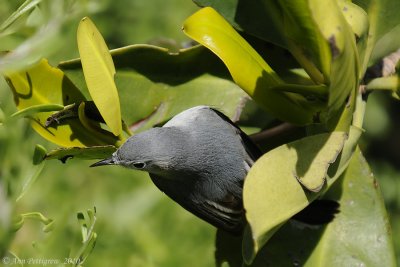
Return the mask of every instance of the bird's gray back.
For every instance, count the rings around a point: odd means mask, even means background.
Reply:
[[[186,146],[184,156],[180,166],[180,172],[173,174],[181,176],[174,179],[166,179],[158,174],[150,174],[153,181],[158,187],[185,208],[206,220],[219,227],[234,231],[241,228],[243,220],[242,191],[243,182],[248,170],[255,160],[246,147],[246,143],[242,137],[247,137],[227,118],[222,114],[208,107],[200,106],[188,110],[176,116],[162,127],[181,132],[186,139],[182,144]]]

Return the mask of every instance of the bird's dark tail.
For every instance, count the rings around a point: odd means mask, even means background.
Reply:
[[[304,209],[300,212],[293,216],[292,219],[308,224],[313,225],[319,225],[326,224],[330,222],[335,218],[335,214],[339,213],[340,204],[336,201],[324,199],[319,199],[321,200],[316,200],[311,203]]]

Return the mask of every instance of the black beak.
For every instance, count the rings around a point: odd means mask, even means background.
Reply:
[[[89,166],[91,167],[95,167],[105,165],[114,165],[116,164],[113,159],[112,157],[105,159],[95,163]]]

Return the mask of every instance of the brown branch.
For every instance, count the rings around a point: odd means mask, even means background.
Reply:
[[[251,140],[257,144],[261,143],[266,140],[274,138],[278,136],[284,135],[298,128],[298,127],[292,124],[285,122],[283,123],[278,125],[272,128],[250,135]]]

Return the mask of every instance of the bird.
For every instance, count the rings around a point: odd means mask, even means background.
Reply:
[[[131,169],[148,172],[152,181],[159,189],[185,209],[219,229],[235,235],[241,234],[246,223],[242,195],[245,177],[256,160],[263,154],[257,145],[241,129],[219,110],[206,106],[197,106],[188,109],[176,115],[161,127],[155,127],[130,137],[110,157],[95,163],[91,167],[107,165],[119,165]]]

